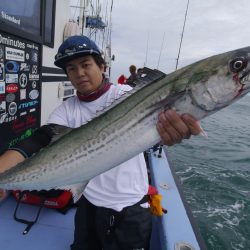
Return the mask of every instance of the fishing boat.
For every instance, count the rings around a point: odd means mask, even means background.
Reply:
[[[111,23],[109,15],[104,18],[100,15],[100,6],[94,11],[87,1],[81,1],[80,5],[70,7],[69,0],[42,0],[24,1],[23,5],[18,5],[19,1],[14,1],[1,0],[0,7],[0,128],[0,153],[4,152],[8,147],[31,135],[35,129],[44,124],[52,111],[65,100],[76,94],[73,87],[62,70],[55,67],[53,63],[57,49],[64,39],[71,35],[84,34],[99,42],[100,47],[107,62],[107,78],[110,74],[111,62],[112,61],[110,41],[111,33],[109,27]],[[194,219],[181,190],[178,180],[168,161],[166,148],[159,148],[149,149],[146,153],[152,184],[163,197],[162,204],[167,213],[160,217],[153,217],[153,231],[151,241],[151,250],[191,250],[206,249]],[[68,249],[73,240],[75,207],[71,209],[65,214],[61,214],[53,209],[43,208],[37,221],[28,234],[23,234],[25,225],[13,219],[17,201],[10,195],[0,205],[0,235],[1,249],[8,250],[25,249],[29,250],[37,249],[59,250]],[[37,207],[23,203],[18,211],[18,216],[28,220],[33,220],[36,215]],[[71,12],[78,8],[80,13],[78,20],[70,20]],[[102,41],[98,38],[101,33]],[[108,8],[112,9],[112,3]]]

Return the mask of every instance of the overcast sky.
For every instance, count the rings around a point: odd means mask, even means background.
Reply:
[[[114,0],[113,4],[112,19],[112,52],[115,56],[115,60],[112,65],[111,75],[113,82],[116,82],[119,75],[124,74],[129,77],[128,67],[133,64],[139,67],[145,66],[158,69],[170,74],[175,69],[187,3],[188,0]],[[250,0],[190,0],[189,6],[179,63],[179,67],[184,66],[196,61],[216,54],[250,45]]]

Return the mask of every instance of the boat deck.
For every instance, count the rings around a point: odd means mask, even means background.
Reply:
[[[183,197],[175,179],[174,172],[172,172],[165,154],[163,150],[161,158],[153,153],[149,154],[149,161],[152,183],[163,197],[162,202],[163,207],[167,209],[168,213],[160,217],[153,216],[153,230],[150,250],[193,250],[206,249],[204,244],[192,218],[191,213]],[[0,250],[15,250],[19,249],[34,250],[69,250],[73,240],[74,228],[74,220],[75,208],[71,208],[66,215],[61,214],[55,210],[51,209],[43,208],[36,224],[31,229],[27,235],[22,235],[26,225],[16,221],[13,218],[16,202],[11,195],[2,203],[0,203]],[[30,205],[21,204],[18,210],[17,217],[28,220],[34,220],[38,207]]]
[[[30,230],[27,235],[23,235],[23,232],[26,227],[25,224],[15,221],[13,217],[16,204],[16,202],[12,196],[10,196],[2,203],[0,203],[0,234],[1,250],[15,250],[19,249],[34,250],[42,250],[46,249],[51,250],[69,250],[69,247],[73,240],[74,226],[74,220],[75,208],[71,208],[66,215],[64,215],[52,209],[43,208],[37,222]],[[17,216],[28,220],[32,220],[35,218],[37,211],[37,207],[23,204],[21,204],[18,210]]]

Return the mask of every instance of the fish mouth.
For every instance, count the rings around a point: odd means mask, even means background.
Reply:
[[[247,94],[250,90],[250,85],[242,84],[241,85],[241,86],[236,95],[235,98],[238,98]]]
[[[250,68],[248,68],[248,70],[244,72],[241,76],[238,74],[234,74],[233,76],[233,80],[237,82],[236,83],[240,86],[237,92],[236,97],[238,97],[242,96],[246,94],[250,91]]]

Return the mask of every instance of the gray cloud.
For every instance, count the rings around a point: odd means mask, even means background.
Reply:
[[[112,20],[112,53],[116,55],[116,59],[112,66],[112,80],[115,82],[120,74],[129,75],[128,69],[129,65],[134,64],[139,67],[144,65],[146,58],[146,48],[148,39],[147,67],[156,68],[158,63],[163,36],[165,32],[165,37],[159,65],[159,69],[167,73],[173,71],[175,67],[187,1],[181,0],[125,0],[114,1]],[[248,46],[250,36],[249,27],[250,15],[249,17],[250,2],[246,0],[231,1],[227,0],[209,0],[205,1],[197,0],[190,0],[189,10],[188,14],[179,63],[179,67],[186,65],[209,56],[242,47]]]
[[[111,77],[112,81],[116,82],[119,75],[124,74],[129,77],[128,67],[133,64],[140,68],[146,63],[146,67],[156,68],[159,60],[159,69],[167,73],[174,71],[178,52],[187,0],[113,0],[112,25],[112,52],[115,56],[115,60],[112,64]],[[196,61],[216,54],[250,45],[250,34],[249,30],[250,18],[250,0],[190,0],[189,10],[188,14],[179,63],[179,67],[187,65]],[[164,34],[165,32],[165,37],[161,53],[160,62],[159,57]],[[98,1],[105,6],[110,0]],[[71,2],[77,3],[79,0],[71,0]],[[147,49],[147,40],[148,42],[148,52]]]

